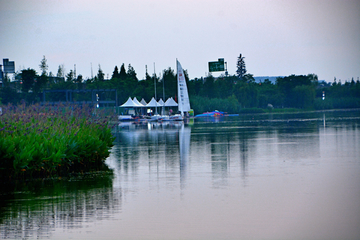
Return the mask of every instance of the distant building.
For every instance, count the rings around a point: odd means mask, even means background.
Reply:
[[[2,84],[3,76],[2,65],[0,63],[0,81]]]
[[[256,76],[258,77],[254,77],[256,83],[264,82],[266,80],[264,79],[268,79],[272,84],[274,84],[276,83],[276,79],[279,77],[284,77],[282,76]]]
[[[6,74],[11,73],[15,73],[15,65],[14,61],[9,61],[9,59],[3,59],[3,65],[0,64],[0,81],[2,86],[3,79],[4,79]]]

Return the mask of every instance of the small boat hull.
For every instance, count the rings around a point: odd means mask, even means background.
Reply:
[[[195,117],[220,117],[224,116],[224,112],[216,111],[212,111],[214,112],[204,112],[206,113],[196,115]]]

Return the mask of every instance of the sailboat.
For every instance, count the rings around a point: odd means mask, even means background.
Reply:
[[[176,58],[177,72],[177,82],[178,102],[178,110],[181,114],[176,114],[172,116],[170,116],[170,119],[175,120],[181,120],[189,114],[187,113],[191,110],[187,86],[185,78],[185,75],[181,65],[179,61]]]

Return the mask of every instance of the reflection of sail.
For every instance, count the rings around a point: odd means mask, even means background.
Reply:
[[[140,171],[144,171],[151,178],[153,177],[152,173],[156,173],[157,181],[160,174],[166,173],[165,178],[172,181],[180,178],[180,184],[182,187],[185,177],[185,173],[187,172],[188,160],[190,153],[190,143],[191,127],[187,127],[185,121],[167,121],[165,122],[137,123],[132,123],[128,125],[119,125],[121,130],[117,132],[117,141],[114,147],[113,155],[116,160],[111,166],[116,166],[115,172],[119,178],[126,178],[130,175],[138,175]],[[146,170],[142,167],[147,165]]]
[[[186,174],[189,157],[190,149],[190,144],[191,128],[187,127],[185,128],[183,124],[179,133],[179,140],[180,160],[180,178],[181,188],[183,188],[185,184]]]

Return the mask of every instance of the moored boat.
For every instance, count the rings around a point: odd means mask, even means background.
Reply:
[[[219,117],[224,116],[225,113],[223,112],[221,112],[217,110],[210,112],[205,112],[201,114],[196,115],[195,117]]]

